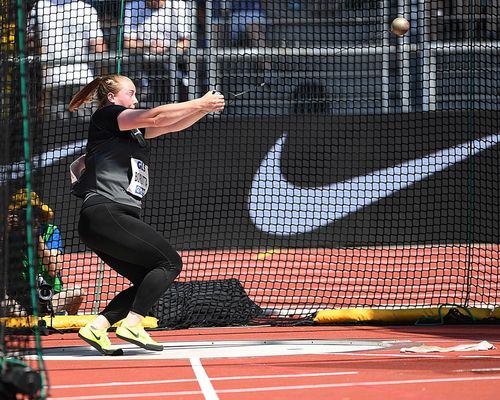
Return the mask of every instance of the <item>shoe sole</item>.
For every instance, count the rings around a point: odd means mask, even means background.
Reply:
[[[145,344],[139,341],[123,336],[116,334],[117,337],[123,340],[133,344],[146,350],[153,351],[163,351],[164,347],[165,346],[161,345]]]
[[[107,350],[102,348],[101,346],[94,342],[88,339],[79,333],[78,336],[83,340],[102,354],[108,356],[120,356],[124,354],[122,349],[118,348],[119,349]]]

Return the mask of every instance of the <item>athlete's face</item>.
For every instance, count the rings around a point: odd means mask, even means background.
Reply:
[[[115,94],[111,93],[107,96],[110,102],[116,105],[121,105],[128,108],[135,108],[138,102],[136,96],[136,87],[130,79],[123,77],[120,81],[120,90]]]

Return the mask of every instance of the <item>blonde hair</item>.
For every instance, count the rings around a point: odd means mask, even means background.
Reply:
[[[109,93],[117,94],[121,88],[121,80],[125,78],[129,79],[124,76],[115,74],[112,74],[96,78],[74,95],[69,104],[68,109],[71,113],[72,112],[79,108],[82,104],[91,103],[95,98],[98,102],[98,107],[100,108],[104,106],[109,102],[107,97]]]

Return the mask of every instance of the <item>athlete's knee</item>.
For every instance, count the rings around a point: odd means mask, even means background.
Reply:
[[[183,265],[182,260],[182,259],[179,255],[178,257],[172,258],[168,260],[165,260],[161,262],[160,267],[167,271],[171,273],[172,272],[176,273],[176,275],[179,275],[182,270]]]

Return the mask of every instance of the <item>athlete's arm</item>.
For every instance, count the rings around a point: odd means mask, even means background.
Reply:
[[[187,117],[182,119],[177,122],[165,127],[153,128],[146,128],[145,134],[145,138],[148,139],[154,138],[168,133],[181,131],[188,128],[208,114],[204,111],[200,111],[195,113],[194,113]]]
[[[169,104],[160,106],[147,110],[143,110],[127,109],[120,113],[117,119],[118,125],[121,131],[129,130],[137,128],[161,128],[149,134],[158,136],[163,128],[163,133],[173,132],[168,128],[174,126],[185,119],[184,129],[190,126],[202,117],[202,113],[207,113],[217,111],[222,111],[224,108],[224,99],[223,95],[217,93],[209,92],[200,98],[180,103]]]

